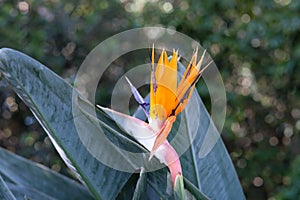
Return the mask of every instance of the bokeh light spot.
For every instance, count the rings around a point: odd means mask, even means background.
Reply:
[[[19,11],[23,14],[27,14],[29,11],[29,4],[25,1],[21,1],[20,3],[19,1],[17,8],[18,6]]]
[[[275,146],[278,145],[279,141],[277,137],[275,136],[274,136],[269,139],[269,143],[271,146]]]
[[[253,185],[257,187],[261,187],[262,186],[264,182],[262,178],[260,177],[255,177],[253,180]]]
[[[249,15],[250,14],[243,14],[241,18],[241,21],[244,23],[249,23],[251,19]]]
[[[166,13],[171,13],[173,10],[173,5],[169,2],[165,2],[162,6],[162,11],[164,11]]]

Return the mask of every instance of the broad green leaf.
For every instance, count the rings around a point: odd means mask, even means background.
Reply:
[[[224,145],[222,146],[221,140],[217,143],[209,154],[203,160],[198,156],[198,152],[200,151],[204,136],[208,130],[212,131],[207,134],[218,134],[218,133],[203,105],[203,104],[196,92],[192,101],[181,116],[181,123],[174,126],[174,130],[178,130],[179,138],[176,143],[174,143],[175,148],[177,147],[178,152],[183,151],[180,146],[188,146],[189,148],[181,158],[184,176],[192,182],[187,185],[194,187],[187,187],[188,191],[199,199],[208,199],[208,197],[214,199],[222,198],[223,199],[243,199],[244,196],[236,174],[230,159]],[[150,186],[163,198],[167,199],[172,195],[171,190],[168,186],[173,184],[165,184],[169,173],[166,171],[161,170],[158,172],[150,173],[148,181]],[[119,125],[124,127],[124,130],[128,130],[130,135],[131,133],[136,130],[136,134],[144,132],[143,127],[138,127],[139,123],[135,124],[136,122],[130,118],[121,114],[115,113],[107,109],[101,108],[107,112],[106,113],[117,121]],[[209,159],[208,164],[213,167],[206,166],[206,159]],[[207,181],[203,183],[199,181],[207,179]],[[199,111],[192,105],[199,107]],[[219,184],[215,184],[214,180],[217,180]],[[194,115],[199,112],[199,116]],[[201,123],[197,123],[197,122],[201,119]],[[132,129],[132,126],[138,126]],[[213,158],[209,157],[213,154]],[[210,186],[214,183],[214,187]],[[203,195],[200,191],[204,193]]]
[[[144,135],[151,134],[148,125],[136,119],[118,112],[114,111],[110,109],[100,107],[106,113],[112,118],[126,131],[128,131],[128,134],[133,135],[133,137],[137,137],[140,135]],[[175,198],[173,191],[173,185],[170,181],[170,175],[168,171],[164,169],[157,171],[149,173],[154,175],[152,180],[151,177],[148,181],[149,186],[158,194],[159,198],[166,199]],[[145,145],[150,152],[149,148],[148,143],[154,143],[153,138],[147,137],[139,138],[138,141]],[[152,159],[150,163],[147,159],[143,166],[147,169],[151,166],[155,165],[156,167],[161,165],[157,162],[152,161]],[[195,189],[193,189],[197,187],[195,185],[192,189],[191,194],[195,193],[196,197],[197,196],[205,197],[205,195],[201,193],[199,189],[198,189],[197,193]],[[177,194],[182,198],[184,194],[183,190],[177,190]],[[96,121],[100,121],[98,119],[93,117],[87,113],[85,114],[90,116],[90,120]],[[164,162],[162,157],[158,157],[160,160],[160,162]],[[144,157],[148,158],[150,156],[145,154]],[[157,156],[163,156],[162,154]],[[138,187],[140,183],[137,183]],[[206,197],[201,199],[207,199]],[[134,197],[135,199],[135,194]]]
[[[61,198],[54,198],[42,192],[37,190],[30,187],[29,187],[8,183],[8,186],[14,195],[17,200],[40,200],[38,199],[47,200],[57,200]]]
[[[172,183],[168,183],[170,187],[166,187],[166,181],[169,180],[171,181],[170,178],[167,173],[168,173],[166,167],[163,170],[164,173],[161,173],[161,170],[149,173],[150,174],[158,174],[155,176],[155,180],[151,182],[147,179],[148,184],[150,182],[149,187],[151,187],[150,192],[155,191],[157,198],[166,199],[171,199],[173,198],[172,187]],[[102,115],[99,114],[103,111],[98,111],[98,115],[99,119],[94,117],[90,113],[90,109],[92,109],[92,106],[82,100],[79,100],[79,106],[82,113],[90,120],[84,123],[89,123],[90,128],[91,126],[95,127],[94,132],[99,132],[99,131],[95,125],[96,124],[98,123],[103,124],[104,122],[113,126],[113,122],[109,122],[109,119],[104,119]],[[163,165],[155,158],[152,159],[151,162],[148,162],[149,153],[148,151],[148,156],[140,154],[138,157],[135,157],[136,160],[141,159],[139,163],[143,163],[142,166],[145,167],[154,166],[158,168],[158,169]],[[122,134],[122,130],[119,130],[115,129],[110,131],[110,134],[113,134],[119,137],[119,138],[123,138],[123,141],[127,141],[131,143],[131,144],[135,144],[134,142],[130,141]],[[126,184],[127,189],[128,189],[126,194],[120,194],[119,197],[122,197],[126,199],[130,199],[134,195],[129,193],[130,191],[134,192],[134,190],[132,190],[132,186],[130,186]],[[145,154],[147,150],[139,144],[136,144],[137,147],[139,147],[141,152],[145,152]],[[133,184],[133,180],[131,180],[127,181],[131,184]],[[127,119],[126,117],[124,120],[125,124]],[[112,128],[108,126],[107,129],[112,129]],[[135,181],[134,184],[137,184],[137,181]],[[125,198],[123,195],[127,196]],[[136,169],[139,170],[139,168]],[[132,176],[131,179],[133,178]]]
[[[187,197],[187,199],[191,199],[196,198],[198,200],[205,200],[210,199],[207,196],[200,192],[199,193],[199,188],[198,188],[194,185],[188,180],[185,177],[184,180],[185,188],[187,188],[185,192],[185,193]]]
[[[144,199],[147,197],[145,196],[146,194],[147,173],[145,173],[143,167],[141,170],[139,179],[138,179],[134,193],[134,195],[132,199],[135,200]]]
[[[5,200],[14,200],[16,199],[10,190],[7,185],[4,181],[1,175],[0,176],[0,199]]]
[[[194,90],[191,100],[181,115],[181,121],[180,125],[176,124],[174,125],[174,129],[179,131],[177,134],[180,139],[174,141],[174,143],[170,142],[178,152],[182,152],[181,147],[182,145],[191,144],[181,157],[181,161],[183,170],[183,175],[210,199],[245,199],[245,197],[235,170],[230,157],[220,137],[215,145],[213,142],[214,138],[219,137],[219,133],[208,113],[198,93]],[[204,146],[209,148],[209,145],[213,145],[211,151],[203,158],[200,157],[200,152]],[[181,71],[184,71],[180,65],[179,66]]]
[[[46,68],[36,61],[18,52],[6,49],[0,51],[0,69],[6,78],[14,88],[18,94],[29,106],[49,135],[58,151],[70,167],[77,171],[93,193],[96,198],[108,199],[112,199],[127,191],[121,190],[130,179],[132,173],[126,173],[111,169],[92,157],[91,155],[82,144],[76,132],[71,109],[72,95],[72,87]],[[184,153],[181,158],[181,162],[183,167],[183,175],[192,183],[185,185],[189,195],[191,194],[196,198],[200,197],[205,200],[206,196],[213,199],[245,199],[229,156],[221,140],[219,140],[212,150],[205,158],[201,158],[197,155],[202,145],[204,135],[208,129],[212,137],[215,137],[218,133],[214,126],[210,126],[211,120],[202,103],[197,93],[194,93],[198,110],[199,109],[200,117],[195,116],[188,108],[181,116],[181,123],[178,127],[181,134],[177,134],[180,140],[174,140],[173,144],[178,152]],[[111,141],[119,147],[135,152],[145,152],[145,149],[129,136],[124,134],[122,130],[110,119],[102,113],[98,112],[99,119],[96,119],[91,116],[89,110],[95,108],[77,94],[79,108],[76,114],[76,118],[81,118],[79,127],[86,131],[90,135],[84,138],[93,144],[98,141],[97,136],[99,124],[104,131],[105,136]],[[157,171],[148,173],[147,176],[147,192],[155,193],[162,199],[168,199],[173,198],[172,187],[172,183],[165,180],[170,180],[168,169],[164,168]],[[132,160],[117,149],[112,149],[113,153],[122,164],[127,163],[131,169],[139,169]],[[180,147],[192,143],[187,150]],[[99,153],[104,150],[103,147],[95,145],[96,148],[100,148]],[[194,129],[195,124],[200,124],[199,128]],[[154,165],[160,164],[158,160]],[[190,106],[193,111],[197,110]],[[196,140],[192,140],[193,136]]]
[[[194,91],[191,99],[187,106],[181,114],[179,118],[173,126],[172,132],[169,138],[171,144],[179,154],[183,153],[180,159],[185,179],[185,188],[198,199],[245,199],[240,183],[233,165],[225,146],[220,138],[209,153],[203,158],[199,157],[199,153],[202,149],[203,145],[210,145],[209,142],[214,141],[214,137],[219,137],[219,133],[209,115],[197,92]],[[157,180],[164,176],[157,176],[157,172],[148,176],[150,181]],[[183,74],[182,66],[179,65],[180,74]],[[209,140],[205,140],[206,144],[204,144],[204,137]],[[160,186],[166,188],[166,185]],[[188,149],[184,148],[189,145]],[[178,137],[175,141],[175,136]]]
[[[221,138],[220,138],[215,145],[212,141],[217,137],[219,137],[219,133],[204,106],[197,92],[194,92],[190,101],[185,109],[175,123],[169,138],[170,142],[181,156],[180,158],[183,170],[183,175],[186,179],[187,184],[193,187],[187,187],[188,190],[198,198],[205,199],[209,198],[214,199],[245,199],[241,186],[233,165]],[[169,190],[165,180],[168,172],[165,170],[160,170],[159,172],[151,173],[149,174],[148,183],[163,197],[168,199],[168,193],[164,192]],[[203,158],[199,157],[200,152],[205,145],[212,150]],[[126,122],[126,118],[117,120],[121,126],[127,126],[131,122]],[[135,115],[140,116],[141,108]],[[208,146],[213,144],[212,148]],[[158,185],[159,190],[156,189]]]
[[[93,194],[96,199],[114,199],[121,190],[124,185],[129,178],[131,174],[119,171],[106,166],[92,156],[83,145],[79,137],[73,120],[72,109],[72,96],[73,88],[61,78],[55,74],[50,70],[35,60],[26,55],[11,49],[0,49],[0,70],[5,78],[10,84],[22,100],[27,104],[34,114],[49,136],[55,147],[68,166],[76,173],[78,177],[84,181]],[[89,124],[82,124],[83,128],[90,128]],[[119,154],[120,162],[125,161],[126,163],[126,158],[122,158]]]
[[[86,199],[93,199],[92,195],[89,192],[86,187],[83,186],[73,180],[63,176],[41,165],[40,165],[9,152],[1,148],[0,149],[0,174],[6,182],[8,186],[17,199],[20,199],[17,197],[22,197],[26,196],[30,199],[79,199],[77,200]]]
[[[122,189],[132,174],[115,170],[106,166],[92,156],[82,144],[77,134],[73,119],[71,108],[72,96],[72,92],[73,88],[67,83],[44,66],[33,59],[19,52],[8,49],[0,49],[0,69],[5,79],[7,79],[22,100],[28,105],[50,137],[55,147],[69,167],[79,174],[76,175],[84,181],[97,199],[114,199],[122,193],[128,193]],[[88,133],[92,133],[93,141],[98,141],[97,134],[99,132],[97,124],[100,124],[103,131],[109,139],[119,146],[134,152],[140,151],[145,151],[145,149],[133,140],[124,135],[115,123],[100,112],[98,112],[99,119],[94,119],[88,114],[90,109],[95,108],[78,95],[78,112],[75,117],[81,118],[81,122],[80,127]],[[129,159],[120,153],[116,152],[107,155],[119,156],[113,160],[119,160],[121,166],[125,163],[131,163]],[[162,195],[166,199],[171,196],[164,190],[160,189],[160,184],[155,184],[155,191]],[[155,161],[154,165],[160,165],[159,161]],[[132,166],[132,168],[138,170],[138,166]],[[100,149],[103,147],[95,145]],[[149,191],[154,191],[150,188]]]

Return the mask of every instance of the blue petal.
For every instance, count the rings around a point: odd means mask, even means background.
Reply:
[[[125,75],[125,77],[130,86],[131,90],[132,93],[135,99],[139,104],[142,108],[147,117],[148,119],[149,117],[149,112],[147,108],[149,106],[149,102],[145,102],[144,98],[142,97],[138,91],[129,80]]]

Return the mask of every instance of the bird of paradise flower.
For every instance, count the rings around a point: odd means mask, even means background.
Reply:
[[[191,97],[196,84],[205,70],[212,62],[210,62],[203,67],[203,62],[206,51],[204,51],[199,61],[197,62],[198,49],[196,49],[180,81],[177,81],[178,75],[178,64],[180,57],[177,51],[173,50],[172,56],[168,57],[167,52],[163,50],[157,63],[155,63],[154,45],[151,54],[151,65],[150,88],[150,103],[146,102],[127,77],[125,77],[129,84],[134,97],[139,104],[143,109],[148,119],[148,123],[131,116],[115,111],[111,109],[97,106],[110,116],[125,129],[126,132],[130,133],[144,146],[150,151],[149,162],[154,155],[156,157],[169,168],[171,174],[174,190],[182,200],[184,197],[184,190],[182,170],[178,154],[169,143],[167,138],[178,115],[185,107]],[[127,125],[124,125],[124,118],[127,123]],[[150,110],[146,109],[150,104]]]

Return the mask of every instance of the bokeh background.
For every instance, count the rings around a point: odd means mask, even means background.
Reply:
[[[300,193],[300,128],[300,0],[268,0],[264,1],[214,0],[205,1],[191,0],[170,0],[166,1],[150,0],[103,0],[99,1],[83,0],[28,0],[24,1],[0,0],[0,48],[9,47],[22,51],[38,60],[66,79],[72,80],[83,59],[97,44],[112,35],[128,29],[146,26],[160,26],[177,30],[197,40],[208,50],[222,74],[227,96],[227,115],[222,137],[227,147],[238,174],[247,199],[300,199]],[[56,152],[47,136],[26,106],[15,94],[4,81],[0,81],[0,146],[34,161],[45,165],[65,175],[72,176]],[[107,89],[97,95],[99,102],[108,102],[112,82],[123,73],[126,60],[117,62],[107,74],[108,78],[103,81],[107,83]],[[202,97],[209,106],[208,91],[199,89]]]

